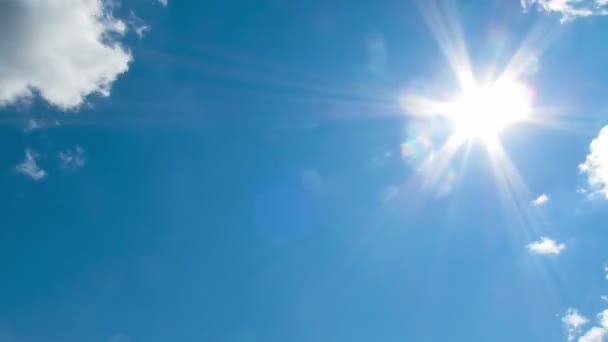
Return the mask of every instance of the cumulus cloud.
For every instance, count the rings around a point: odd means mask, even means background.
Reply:
[[[557,255],[561,253],[566,247],[566,245],[562,243],[558,243],[554,240],[542,236],[541,240],[537,241],[531,243],[527,246],[530,251],[537,254],[549,255],[549,254],[553,255]]]
[[[72,109],[82,104],[87,96],[93,93],[108,97],[112,84],[120,74],[126,72],[132,57],[130,52],[117,41],[128,30],[125,22],[112,16],[111,11],[111,1],[97,0],[2,0],[0,4],[0,105],[8,105],[24,99],[28,99],[37,94],[54,106],[64,109]]]
[[[588,330],[584,335],[580,337],[579,342],[604,342],[607,335],[608,337],[608,310],[604,310],[597,315],[599,326],[595,326]]]
[[[589,331],[579,338],[578,342],[604,342],[604,336],[605,338],[607,332],[605,328],[599,327],[592,327]]]
[[[541,195],[536,198],[536,199],[532,201],[532,205],[537,207],[545,205],[549,200],[549,196],[546,194],[541,194]]]
[[[599,16],[608,15],[608,1],[604,0],[521,0],[521,4],[525,12],[531,8],[535,8],[541,11],[559,14],[562,22],[570,21],[580,17]]]
[[[593,195],[599,195],[604,198],[608,199],[608,126],[604,126],[601,130],[597,137],[590,142],[590,150],[584,162],[579,165],[579,171],[587,176],[588,192]]]
[[[39,181],[45,178],[47,175],[46,171],[40,168],[37,163],[36,159],[38,156],[36,152],[29,148],[25,150],[25,159],[15,167],[15,171],[31,178],[34,180]]]
[[[569,342],[574,341],[575,337],[581,332],[582,327],[588,323],[588,319],[579,313],[576,309],[571,308],[566,311],[566,314],[562,317],[562,321],[566,329],[567,333],[567,338]]]
[[[75,171],[81,168],[85,165],[86,161],[85,150],[81,147],[77,145],[74,149],[70,149],[58,153],[58,157],[60,164],[63,169]]]

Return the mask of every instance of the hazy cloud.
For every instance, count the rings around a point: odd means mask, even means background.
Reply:
[[[111,336],[108,340],[108,342],[131,342],[131,339],[126,335],[121,333]]]
[[[590,151],[584,162],[579,165],[579,171],[587,176],[588,192],[593,195],[599,195],[607,199],[608,199],[608,126],[604,126],[601,130],[597,137],[590,142]]]
[[[85,165],[86,161],[85,150],[81,147],[77,145],[74,149],[70,149],[58,153],[58,157],[60,164],[63,169],[70,170],[77,170],[81,168]]]
[[[111,10],[113,1],[95,0],[5,0],[0,3],[0,105],[7,105],[24,99],[28,99],[37,94],[54,106],[64,109],[70,109],[80,106],[87,96],[94,93],[108,97],[112,84],[119,75],[127,71],[132,57],[129,51],[117,41],[128,30],[124,21],[112,17]]]
[[[36,152],[29,148],[25,150],[25,159],[15,167],[15,171],[31,178],[34,180],[39,181],[45,178],[47,175],[46,171],[40,168],[37,163],[36,159],[38,156]]]
[[[527,247],[532,252],[538,254],[548,255],[549,254],[553,255],[557,255],[561,253],[566,247],[566,245],[562,243],[558,243],[551,239],[542,236],[541,240],[530,243]]]

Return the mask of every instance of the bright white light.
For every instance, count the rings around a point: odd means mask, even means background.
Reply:
[[[445,115],[452,123],[456,133],[468,139],[477,138],[485,139],[495,137],[505,128],[511,124],[529,119],[532,112],[532,98],[530,90],[522,83],[514,80],[506,79],[499,80],[485,87],[473,84],[465,88],[459,96],[446,104]]]

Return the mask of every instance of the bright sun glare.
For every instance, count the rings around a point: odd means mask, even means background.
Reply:
[[[475,84],[465,87],[460,95],[447,103],[444,113],[445,117],[451,121],[455,133],[467,139],[479,138],[483,139],[496,137],[502,130],[512,124],[529,119],[532,112],[532,102],[531,93],[525,84],[515,80],[505,79],[500,79],[490,85],[481,86]]]

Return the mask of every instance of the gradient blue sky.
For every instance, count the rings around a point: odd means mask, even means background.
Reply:
[[[7,1],[0,10],[0,72],[0,214],[0,342],[85,342],[226,341],[230,342],[391,341],[562,341],[601,342],[608,338],[608,270],[608,206],[608,128],[608,67],[608,6],[601,1],[511,0],[483,1],[251,1],[123,0],[110,3],[99,0]],[[447,60],[459,47],[467,50],[475,73],[480,79],[491,69],[504,70],[518,51],[530,62],[521,78],[534,93],[535,120],[506,127],[499,137],[510,164],[476,140],[459,150],[441,167],[434,162],[452,132],[445,120],[411,113],[403,101],[410,93],[439,98],[457,89],[457,80]]]

